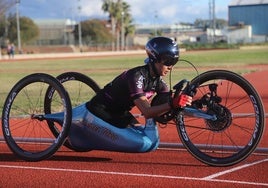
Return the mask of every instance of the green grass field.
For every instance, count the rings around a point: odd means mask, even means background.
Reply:
[[[73,71],[83,73],[95,80],[101,87],[106,83],[113,79],[118,74],[125,70],[139,65],[143,65],[143,61],[146,56],[145,55],[124,56],[120,56],[113,57],[109,56],[105,57],[99,57],[60,59],[38,60],[20,60],[22,61],[10,60],[0,61],[0,108],[1,110],[7,94],[16,82],[18,82],[23,77],[32,73],[41,72],[47,73],[56,76],[64,72]],[[245,65],[264,64],[268,64],[268,48],[262,48],[264,49],[234,50],[223,50],[203,51],[181,52],[181,59],[185,59],[193,63],[196,67],[199,73],[213,69],[224,69],[233,70],[234,72],[241,73],[253,71],[257,70],[253,67],[250,69],[245,69]],[[182,62],[177,64],[172,72],[172,85],[179,81],[181,79],[185,78],[189,80],[196,76],[197,74],[193,68],[189,64]]]

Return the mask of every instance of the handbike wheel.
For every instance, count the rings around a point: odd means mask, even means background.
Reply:
[[[24,160],[31,161],[39,161],[47,158],[54,154],[63,143],[65,140],[71,124],[71,103],[68,94],[58,80],[49,75],[41,73],[36,73],[27,76],[20,80],[10,91],[4,104],[2,116],[2,128],[4,137],[9,148],[19,157]],[[59,100],[57,104],[51,107],[51,113],[56,113],[60,112],[63,113],[63,117],[62,124],[55,124],[58,128],[60,134],[55,137],[48,127],[48,122],[44,117],[44,102],[46,91],[48,87],[52,87],[54,90],[54,95],[58,95]]]
[[[66,72],[56,77],[62,84],[64,87],[68,92],[72,105],[72,107],[75,107],[90,100],[100,89],[100,87],[92,79],[85,75],[77,72]],[[56,96],[58,95],[54,96],[53,88],[49,87],[45,99],[45,111],[46,113],[50,113],[52,104],[57,102],[60,99]],[[70,144],[69,140],[68,139],[64,142],[64,146],[68,148],[77,152],[83,152],[90,151],[85,149],[74,147]],[[51,130],[56,137],[58,136],[59,132],[56,125],[53,124],[55,123],[50,121],[49,126]]]
[[[199,101],[199,109],[207,112],[207,114],[214,114],[217,116],[217,120],[207,120],[191,116],[183,113],[182,111],[178,117],[177,124],[178,131],[184,145],[191,154],[200,161],[213,166],[226,166],[233,165],[247,158],[256,148],[263,134],[265,123],[265,114],[261,98],[251,84],[241,76],[232,72],[224,70],[213,70],[204,73],[192,80],[191,83],[197,86],[197,92],[192,101]],[[214,100],[218,100],[218,104],[213,108],[203,104],[200,105],[200,99],[205,96],[212,96],[210,92],[215,89],[217,97],[214,97]],[[195,102],[193,102],[194,107]]]

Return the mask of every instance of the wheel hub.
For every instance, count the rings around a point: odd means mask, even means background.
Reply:
[[[215,114],[217,116],[217,120],[213,121],[214,120],[206,120],[206,124],[209,129],[216,132],[220,132],[226,129],[231,125],[232,121],[232,117],[231,113],[226,107],[219,104],[215,104],[213,108],[208,109],[207,112],[209,114]]]

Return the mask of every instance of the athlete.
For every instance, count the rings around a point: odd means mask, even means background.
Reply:
[[[130,110],[135,106],[139,109],[146,119],[160,116],[174,108],[184,107],[191,104],[192,100],[192,97],[182,94],[174,98],[171,95],[169,101],[163,104],[155,106],[150,106],[150,98],[155,94],[167,93],[169,90],[167,85],[162,78],[170,72],[179,59],[179,48],[177,43],[170,38],[162,37],[155,37],[148,41],[145,48],[148,57],[145,61],[145,65],[132,68],[122,73],[109,83],[87,103],[87,108],[95,115],[107,122],[119,128],[124,128],[130,125],[134,125],[139,123],[135,117],[131,114]]]

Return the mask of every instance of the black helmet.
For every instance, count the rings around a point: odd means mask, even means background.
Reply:
[[[174,65],[178,62],[179,56],[179,48],[177,43],[173,40],[169,38],[165,37],[155,37],[148,41],[145,47],[145,49],[149,59],[146,61],[151,60],[149,61],[154,62],[163,61],[165,65],[169,66]]]

